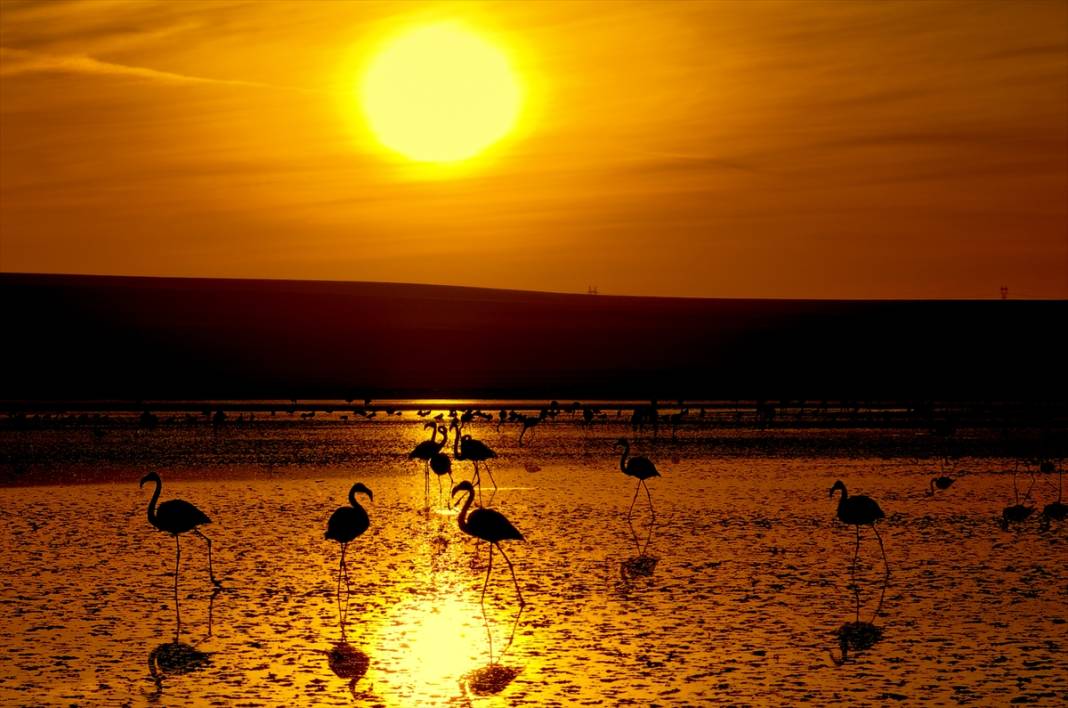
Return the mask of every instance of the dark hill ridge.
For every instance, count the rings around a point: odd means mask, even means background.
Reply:
[[[425,396],[640,399],[710,398],[1065,399],[1064,351],[1052,332],[1068,321],[1068,301],[834,301],[652,298],[559,294],[458,287],[373,283],[0,274],[5,314],[5,339],[1,399],[153,399]]]

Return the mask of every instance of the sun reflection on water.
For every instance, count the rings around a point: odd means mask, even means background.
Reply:
[[[439,701],[456,694],[459,678],[484,663],[489,652],[479,608],[452,595],[443,595],[430,602],[425,598],[415,598],[401,601],[392,608],[382,623],[376,643],[382,646],[395,646],[400,650],[390,681],[404,703],[410,705]]]

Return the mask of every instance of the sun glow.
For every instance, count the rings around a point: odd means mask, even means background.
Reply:
[[[366,70],[360,88],[360,103],[369,128],[384,146],[419,162],[444,163],[457,162],[475,156],[510,132],[516,124],[522,104],[522,87],[505,54],[494,45],[462,25],[455,23],[442,23],[420,27],[391,39],[375,56]]]

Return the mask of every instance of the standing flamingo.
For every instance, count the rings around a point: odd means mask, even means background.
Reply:
[[[860,538],[860,525],[866,525],[871,526],[878,540],[886,569],[886,577],[891,575],[882,540],[875,525],[876,521],[885,518],[885,514],[874,500],[865,495],[849,496],[845,484],[839,480],[834,483],[828,495],[833,496],[835,491],[842,490],[837,510],[837,517],[841,522],[856,526],[856,545],[852,568],[854,575],[856,563],[859,554]]]
[[[178,594],[180,551],[179,534],[191,531],[205,540],[208,549],[209,575],[212,583],[217,587],[221,587],[221,583],[214,577],[211,554],[212,541],[196,527],[211,523],[210,518],[191,503],[178,499],[166,501],[157,506],[162,487],[161,477],[155,472],[151,472],[139,481],[141,489],[147,482],[155,482],[155,488],[147,509],[148,520],[150,524],[159,530],[173,535],[176,542],[176,555],[174,581],[174,594],[176,606],[176,613],[180,624],[180,612],[178,608]]]
[[[373,502],[373,495],[371,491],[361,483],[355,483],[350,489],[348,497],[350,506],[337,508],[332,514],[328,521],[327,529],[324,535],[326,539],[337,541],[341,544],[337,595],[340,606],[340,590],[343,573],[347,582],[347,569],[345,564],[346,545],[364,533],[369,527],[369,518],[367,512],[358,502],[356,498],[356,493],[363,493]]]
[[[455,459],[459,461],[467,460],[472,461],[474,468],[474,476],[473,483],[479,487],[480,504],[481,503],[480,462],[484,463],[484,467],[489,475],[495,492],[497,487],[487,460],[498,457],[496,452],[480,441],[472,438],[470,434],[462,434],[463,421],[457,423],[455,419],[451,425],[456,431],[454,437],[453,449]]]
[[[632,457],[628,460],[630,446],[627,438],[619,438],[616,445],[624,447],[620,462],[620,468],[623,473],[639,480],[627,517],[630,520],[639,490],[644,487],[647,494],[650,510],[655,517],[655,512],[651,499],[651,494],[645,482],[648,478],[661,476],[653,463],[647,458],[643,456]]]
[[[500,513],[492,509],[482,508],[476,509],[468,515],[468,510],[474,499],[474,488],[470,481],[462,481],[453,488],[452,497],[464,491],[467,495],[458,517],[458,525],[461,531],[478,539],[486,541],[490,544],[489,563],[480,602],[484,602],[484,598],[492,568],[492,560],[494,546],[501,554],[509,566],[521,608],[525,603],[512,564],[506,553],[499,544],[503,540],[525,540],[522,534]]]
[[[425,469],[432,455],[440,451],[444,446],[447,440],[447,430],[434,422],[426,422],[422,427],[432,429],[432,434],[430,439],[421,442],[412,449],[408,456],[409,461],[417,459],[424,461]],[[437,442],[437,436],[439,432],[444,434],[442,442]]]
[[[431,457],[429,464],[431,469],[437,477],[439,486],[439,502],[442,491],[441,486],[441,477],[447,474],[450,479],[450,485],[455,484],[451,474],[451,460],[446,453],[438,452]]]

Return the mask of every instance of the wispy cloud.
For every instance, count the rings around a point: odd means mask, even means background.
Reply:
[[[127,77],[172,84],[201,84],[235,86],[302,91],[311,91],[300,88],[239,80],[189,75],[104,61],[85,55],[62,55],[46,54],[0,46],[0,78],[37,73],[59,73]]]

